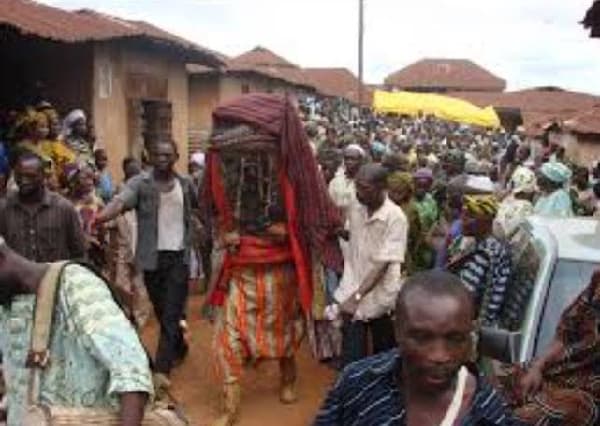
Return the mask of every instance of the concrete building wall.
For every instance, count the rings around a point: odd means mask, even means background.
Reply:
[[[566,157],[578,165],[589,167],[595,166],[600,160],[600,135],[590,135],[576,134],[569,132],[552,132],[550,136],[550,141],[556,143],[565,148],[565,153]]]
[[[157,51],[139,44],[116,41],[96,44],[94,48],[94,95],[93,106],[95,126],[99,145],[107,149],[111,171],[116,178],[121,178],[121,162],[125,156],[133,154],[138,155],[141,149],[141,139],[134,136],[140,134],[141,128],[139,121],[141,100],[155,100],[171,102],[172,120],[171,126],[172,136],[180,151],[179,171],[183,171],[187,168],[188,120],[188,80],[185,63],[163,51]]]
[[[204,142],[209,135],[212,125],[212,111],[221,103],[229,101],[238,97],[245,93],[274,93],[299,92],[295,87],[280,80],[271,79],[254,74],[207,74],[190,74],[189,91],[189,136],[194,139],[194,145],[197,146]]]

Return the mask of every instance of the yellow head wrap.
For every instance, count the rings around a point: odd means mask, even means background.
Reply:
[[[487,195],[466,195],[464,198],[464,207],[472,216],[480,218],[493,218],[496,216],[499,206],[498,201],[494,195],[485,194]]]
[[[414,192],[414,182],[413,177],[410,173],[404,172],[395,172],[390,174],[387,181],[389,190],[409,189]]]

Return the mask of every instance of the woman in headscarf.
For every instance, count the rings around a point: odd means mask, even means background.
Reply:
[[[570,169],[562,163],[558,162],[547,162],[540,167],[538,179],[538,185],[543,195],[537,201],[534,208],[534,214],[555,217],[573,217],[572,201],[569,193],[565,188],[572,174]]]
[[[79,109],[77,109],[70,112],[66,117],[63,124],[63,134],[65,142],[70,149],[75,153],[79,160],[88,162],[93,161],[93,147],[88,138],[88,131],[87,118],[84,112]]]
[[[498,210],[498,203],[494,195],[466,195],[464,199],[462,217],[462,236],[454,243],[458,246],[456,252],[447,265],[447,269],[460,277],[463,282],[473,294],[480,322],[485,325],[494,325],[498,322],[511,272],[511,259],[509,247],[506,243],[493,235],[493,222]]]
[[[534,172],[524,167],[519,167],[513,174],[511,180],[511,185],[512,189],[511,194],[502,201],[497,214],[495,222],[495,234],[502,237],[508,237],[517,229],[518,225],[524,221],[527,217],[533,214],[534,210],[532,202],[537,190],[536,178]]]
[[[427,168],[421,168],[413,174],[415,189],[416,207],[420,217],[421,223],[425,232],[429,231],[438,219],[439,211],[437,204],[431,193],[433,182],[433,172]]]
[[[418,261],[422,255],[421,251],[424,243],[424,236],[418,211],[415,202],[414,195],[415,189],[412,174],[405,172],[394,172],[388,178],[388,195],[391,200],[402,208],[407,218],[409,225],[407,247],[404,266],[407,274],[412,276],[419,268]]]
[[[104,255],[105,245],[103,240],[103,236],[94,225],[97,216],[104,207],[102,200],[96,195],[95,176],[95,169],[88,163],[78,163],[76,167],[72,168],[67,175],[67,180],[69,188],[69,197],[79,214],[82,227],[88,243],[88,254],[89,258],[97,267],[101,268],[105,267],[105,260]]]
[[[42,149],[45,155],[51,159],[54,167],[54,172],[57,183],[61,186],[66,185],[65,176],[65,170],[68,165],[75,163],[76,159],[75,153],[61,140],[61,128],[59,116],[56,110],[49,104],[38,105],[38,110],[42,113],[46,115],[48,122],[48,127],[49,131],[46,139],[42,144]]]
[[[600,271],[596,271],[591,278],[590,283],[569,307],[563,313],[558,325],[555,338],[543,354],[534,360],[525,368],[517,367],[515,372],[509,376],[506,391],[511,397],[515,415],[526,424],[540,425],[590,426],[599,424],[600,416],[598,409],[600,402],[600,374],[598,370],[598,355],[600,351],[600,317],[597,312],[600,305]]]

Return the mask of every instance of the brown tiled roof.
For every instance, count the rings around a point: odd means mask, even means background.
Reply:
[[[103,14],[90,10],[84,10],[72,12],[38,3],[30,0],[0,0],[0,25],[5,25],[13,28],[22,33],[62,42],[73,42],[102,41],[123,38],[141,38],[170,45],[186,52],[190,59],[216,66],[221,65],[223,61],[222,55],[163,30],[149,23],[141,21],[131,21]]]
[[[292,84],[313,89],[314,87],[303,70],[295,64],[291,63],[282,57],[263,47],[258,46],[253,49],[227,61],[227,67],[230,71],[237,72],[257,72],[268,77],[284,80]]]
[[[385,80],[386,85],[398,88],[411,89],[419,88],[424,90],[440,88],[451,90],[486,91],[503,91],[506,86],[506,81],[498,77],[470,60],[462,59],[423,59],[389,75]]]
[[[595,37],[600,38],[600,0],[595,0],[583,19],[582,23],[586,29],[590,29],[591,37]]]
[[[312,82],[319,92],[327,96],[339,97],[344,98],[354,103],[358,103],[359,99],[359,80],[352,72],[345,68],[305,68],[304,71],[310,82]],[[367,101],[367,96],[366,86],[364,86],[363,95],[363,104]]]
[[[585,112],[581,113],[570,119],[563,122],[563,127],[575,133],[586,134],[593,134],[600,135],[600,105]]]
[[[548,87],[528,89],[519,91],[498,93],[494,92],[452,92],[447,95],[464,99],[481,107],[489,106],[520,109],[523,117],[525,127],[529,134],[537,134],[541,131],[544,125],[553,121],[561,122],[570,119],[579,114],[585,113],[600,105],[600,97],[589,94],[562,90],[558,88]]]

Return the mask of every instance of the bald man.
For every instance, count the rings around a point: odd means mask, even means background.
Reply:
[[[367,356],[368,338],[370,333],[374,353],[383,352],[395,346],[395,341],[391,317],[393,312],[396,298],[401,286],[401,266],[404,261],[407,242],[408,222],[401,208],[391,201],[387,195],[387,169],[377,164],[368,164],[361,167],[356,176],[357,200],[349,207],[348,216],[350,238],[345,258],[343,277],[334,295],[342,315],[343,322],[342,333],[342,364],[346,365]]]
[[[406,281],[397,299],[395,329],[399,347],[403,350],[395,349],[352,364],[345,369],[329,394],[315,421],[314,425],[354,425],[358,426],[387,425],[425,426],[450,425],[472,426],[481,425],[495,425],[512,426],[521,424],[514,420],[504,401],[495,390],[470,367],[466,367],[471,351],[472,341],[474,304],[470,293],[457,277],[443,271],[430,271],[413,276]]]

